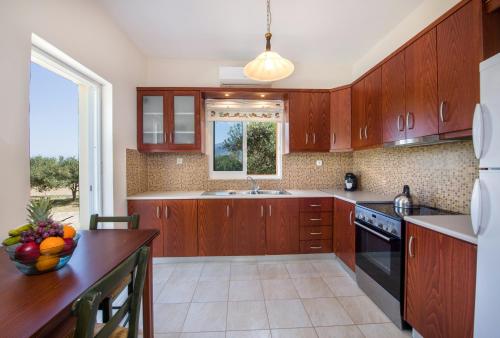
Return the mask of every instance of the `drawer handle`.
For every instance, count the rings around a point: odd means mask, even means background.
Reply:
[[[313,221],[320,221],[323,219],[319,218],[311,218],[308,220]]]
[[[311,204],[308,206],[313,207],[321,207],[321,205],[319,204]]]
[[[322,232],[310,232],[310,235],[322,235]]]
[[[157,206],[156,209],[156,216],[159,220],[161,216],[160,213],[160,206]]]
[[[412,234],[409,239],[408,248],[408,252],[410,257],[414,257],[413,246],[414,237]]]
[[[322,246],[310,246],[310,249],[322,249]]]

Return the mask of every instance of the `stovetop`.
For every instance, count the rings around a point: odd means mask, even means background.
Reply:
[[[409,209],[396,209],[392,203],[360,203],[359,205],[398,220],[402,219],[406,216],[416,216],[439,215],[445,215],[456,214],[449,211],[425,206],[415,206]]]

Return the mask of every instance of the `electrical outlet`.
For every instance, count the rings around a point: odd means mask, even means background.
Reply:
[[[183,158],[177,158],[176,164],[178,165],[182,165],[183,163]]]
[[[323,160],[316,160],[316,165],[317,167],[321,167],[323,164]]]

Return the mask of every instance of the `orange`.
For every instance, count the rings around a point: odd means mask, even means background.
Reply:
[[[42,255],[37,259],[37,263],[35,265],[36,269],[41,272],[49,270],[53,268],[58,264],[60,259],[56,256],[46,255]]]
[[[46,237],[40,244],[40,252],[42,255],[55,254],[56,254],[62,251],[65,243],[62,237]]]
[[[67,225],[63,225],[63,229],[64,235],[63,233],[63,238],[71,238],[75,237],[76,233],[76,232],[75,228],[70,225],[66,224]]]

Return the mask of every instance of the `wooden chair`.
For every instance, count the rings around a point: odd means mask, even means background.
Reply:
[[[98,214],[94,214],[90,218],[89,230],[98,230],[98,223],[127,223],[129,229],[138,229],[140,219],[138,213],[130,216],[99,216]],[[118,283],[115,289],[109,296],[110,297],[105,298],[99,308],[103,311],[103,321],[107,322],[111,317],[113,309],[120,308],[116,306],[113,308],[113,302],[122,292],[128,286],[130,295],[131,290],[130,286],[131,280],[131,276],[127,276],[119,283]]]
[[[145,246],[141,248],[122,263],[110,273],[104,277],[94,285],[81,297],[72,306],[73,314],[77,316],[74,338],[89,338],[93,337],[100,338],[108,337],[115,338],[134,338],[138,336],[139,317],[141,302],[144,286],[147,267],[148,262],[149,248]],[[117,287],[115,286],[128,275],[132,275],[132,292],[107,323],[97,323],[97,313],[101,302]],[[127,314],[129,319],[128,328],[119,325]]]

